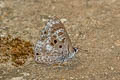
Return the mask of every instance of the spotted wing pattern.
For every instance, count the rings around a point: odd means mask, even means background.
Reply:
[[[55,17],[56,18],[53,18],[49,19],[49,20],[44,28],[42,29],[40,38],[37,42],[35,46],[35,61],[39,63],[41,63],[52,64],[66,61],[73,57],[76,52],[77,52],[77,49],[72,47],[72,45],[69,37],[64,26],[59,19]]]

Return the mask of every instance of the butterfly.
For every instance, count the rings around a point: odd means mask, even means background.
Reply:
[[[57,63],[61,63],[67,61],[73,57],[78,51],[78,49],[77,48],[73,48],[72,45],[71,41],[63,24],[57,17],[52,17],[54,18],[50,18],[46,24],[46,26],[42,29],[40,37],[36,44],[34,49],[35,55],[35,61],[38,63],[53,64]]]

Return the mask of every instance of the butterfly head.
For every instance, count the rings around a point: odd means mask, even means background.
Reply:
[[[78,48],[73,48],[75,53],[79,52],[78,51]]]

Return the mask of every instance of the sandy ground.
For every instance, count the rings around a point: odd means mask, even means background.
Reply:
[[[74,46],[79,48],[79,51],[73,59],[69,61],[65,65],[60,67],[43,65],[44,64],[38,64],[34,61],[33,57],[28,58],[28,59],[25,64],[19,67],[11,66],[10,62],[0,63],[0,80],[120,80],[120,0],[0,0],[0,36],[3,37],[8,35],[8,34],[13,36],[11,37],[20,37],[20,39],[27,41],[29,41],[34,45],[39,38],[40,34],[40,30],[44,27],[45,23],[45,21],[48,17],[49,16],[56,16],[60,18],[61,20],[65,20],[64,24],[67,31],[69,35]],[[0,52],[1,55],[3,53],[1,52]]]

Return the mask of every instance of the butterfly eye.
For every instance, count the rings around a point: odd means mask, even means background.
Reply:
[[[78,48],[73,48],[76,53],[78,50]]]
[[[55,45],[57,42],[57,40],[54,40]]]
[[[60,45],[59,48],[62,48],[62,45]]]

